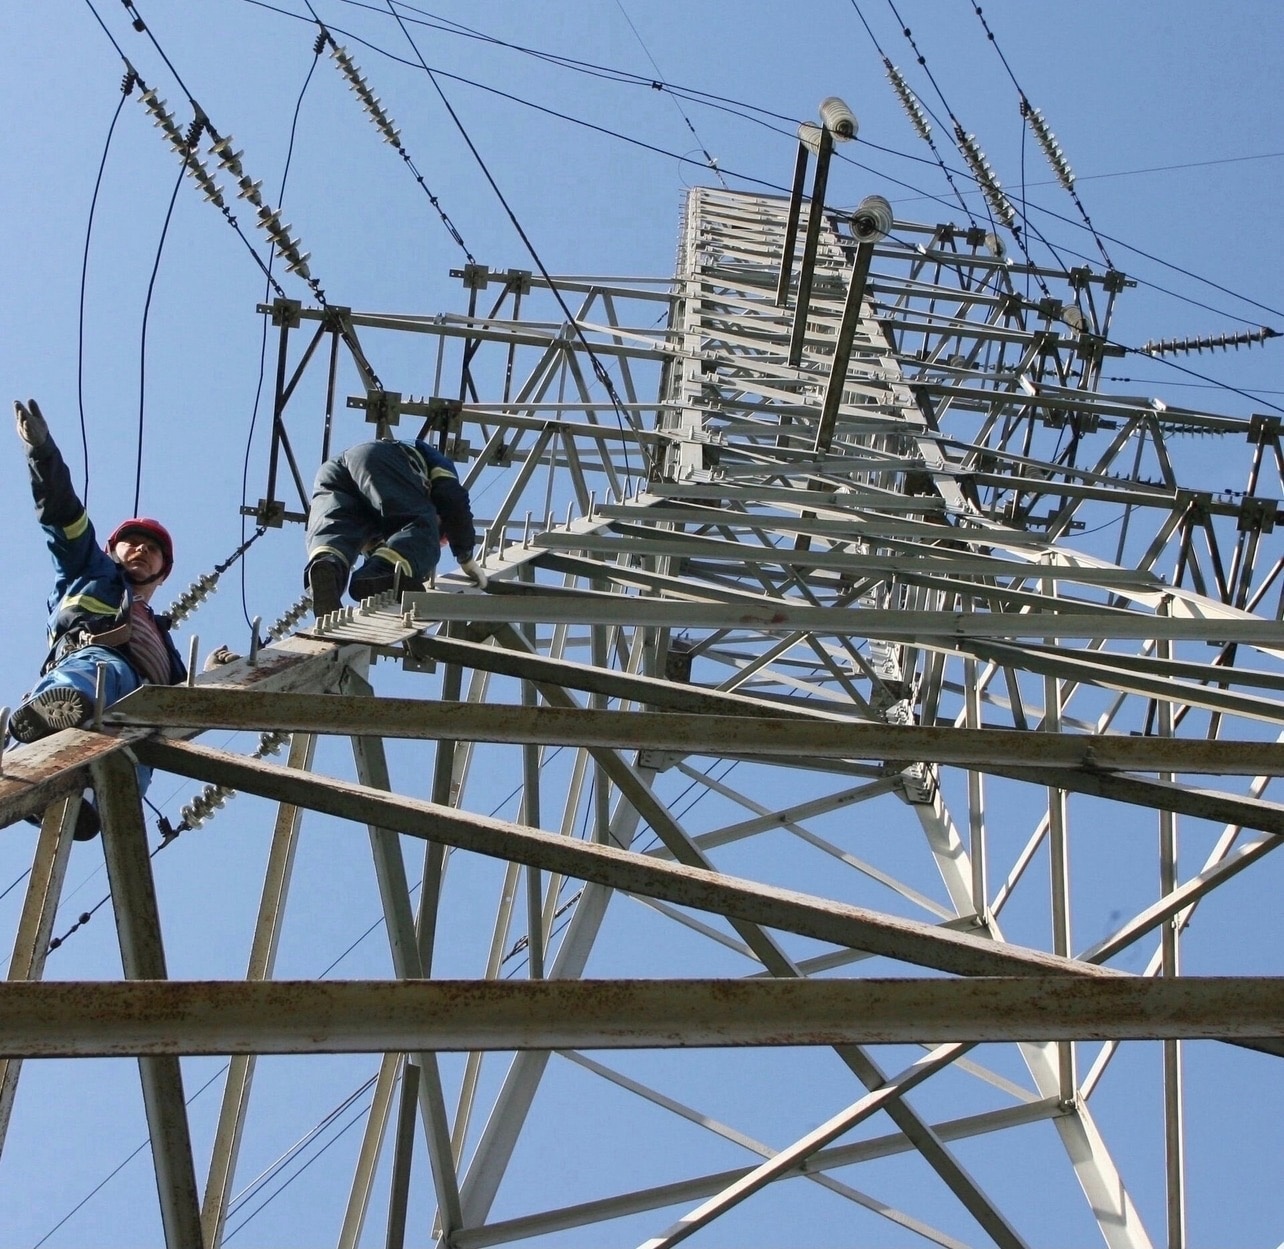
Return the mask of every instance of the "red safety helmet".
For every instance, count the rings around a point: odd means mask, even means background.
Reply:
[[[161,550],[163,558],[163,567],[160,578],[167,577],[173,566],[173,541],[167,529],[154,519],[146,517],[133,517],[120,523],[107,539],[105,546],[108,553],[113,555],[116,544],[130,534],[140,534],[157,543]]]

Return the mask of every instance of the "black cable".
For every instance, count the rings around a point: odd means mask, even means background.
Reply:
[[[133,1151],[92,1189],[69,1211],[34,1245],[32,1249],[39,1249],[57,1231],[80,1210],[136,1157],[150,1146],[150,1138],[145,1138],[134,1151]],[[185,1100],[184,1106],[189,1107],[218,1079],[228,1070],[228,1064],[224,1064],[198,1090]]]
[[[87,512],[89,506],[89,456],[84,398],[85,305],[91,239],[98,199],[115,129],[122,112],[125,101],[131,93],[137,78],[131,69],[122,80],[121,94],[110,122],[94,185],[87,219],[80,278],[78,315],[77,370],[77,394],[84,474],[81,500]]]
[[[0,894],[0,900],[7,896],[15,888],[30,876],[32,868],[28,868],[7,887]]]
[[[653,145],[624,134],[541,105],[478,81],[435,69],[439,77],[470,86],[556,118],[685,164],[703,165],[686,156]],[[1029,205],[1034,211],[1045,214],[1062,223],[1089,230],[1100,237],[1191,278],[1276,315],[1284,316],[1277,310],[1256,302],[1197,274],[1159,259],[1112,236],[1096,231],[1090,226],[1037,205]],[[451,25],[460,28],[449,32],[496,45],[583,72],[590,72],[590,64],[533,50],[473,31],[456,23],[434,27],[448,31]],[[724,110],[756,124],[767,124],[739,110],[750,110],[785,120],[784,115],[689,88],[676,88],[668,84],[665,89],[680,93],[687,99],[701,104],[714,100],[737,104],[737,108]],[[934,203],[946,205],[945,198],[915,186],[855,159],[840,151],[835,151],[835,157],[861,170],[914,193]],[[861,146],[888,156],[924,164],[934,163],[925,158],[883,146],[862,138]],[[963,212],[971,222],[974,217],[954,182],[952,173],[933,143],[929,140],[939,166],[949,182]],[[780,184],[727,169],[729,175],[747,184],[759,186],[775,192],[786,193],[788,188]],[[381,47],[348,32],[341,33],[399,64],[408,65],[412,63]],[[591,67],[602,71],[599,75],[625,84],[648,85],[644,81],[623,71],[611,71],[601,67]],[[1193,299],[1152,283],[1145,284],[1171,297],[1211,311],[1219,311]],[[851,0],[853,7],[885,63],[890,63],[855,1]],[[302,16],[279,9],[263,0],[243,0],[243,2],[304,21]],[[384,11],[359,0],[340,0],[352,6],[380,13]],[[1077,258],[1087,260],[1084,256],[1076,253]],[[936,118],[938,126],[945,124]],[[429,22],[420,22],[425,25],[434,26]],[[402,3],[403,8],[414,7]],[[1047,242],[1040,231],[1039,237]],[[1229,317],[1235,314],[1220,313]]]
[[[705,169],[704,162],[559,111],[490,85],[436,68],[429,68],[429,72],[444,80],[460,83],[541,113],[682,163]],[[699,103],[791,137],[792,130],[775,126],[749,114],[753,112],[796,126],[796,120],[755,106],[687,88],[661,84],[664,89],[694,103]],[[411,61],[351,31],[329,24],[326,28],[397,64],[418,70],[426,68],[421,61]],[[591,72],[581,68],[585,63],[559,58],[478,34],[469,34],[473,38],[501,46],[581,72]],[[788,186],[724,168],[725,173],[741,181],[783,194],[788,194]],[[620,71],[604,72],[598,75],[625,84],[655,89],[654,81]],[[303,22],[309,20],[301,15],[285,11],[263,0],[241,0],[245,3]],[[352,0],[341,1],[382,14],[387,10]],[[912,160],[922,160],[907,154],[898,154]],[[429,27],[433,23],[416,22]],[[722,101],[726,106],[712,101]]]
[[[1134,347],[1124,347],[1126,353],[1154,361],[1206,383],[1210,383],[1224,390],[1263,405],[1277,412],[1284,413],[1284,407],[1261,398],[1260,395],[1217,380],[1178,363],[1170,357],[1151,354]],[[1110,344],[1115,347],[1122,344]]]
[[[358,1110],[356,1114],[324,1145],[295,1172],[291,1175],[275,1190],[266,1197],[262,1203],[253,1210],[239,1223],[225,1232],[222,1239],[224,1244],[243,1228],[260,1212],[296,1180],[352,1127],[369,1111],[369,1105]],[[369,1087],[374,1081],[373,1077],[365,1087]]]
[[[468,27],[441,19],[436,23],[415,19],[408,19],[423,25],[505,48],[580,72],[589,73],[625,84],[651,86],[647,81],[629,73],[535,50],[475,31]],[[439,77],[460,83],[511,101],[545,114],[682,163],[699,165],[703,163],[612,130],[541,105],[478,81],[451,74],[442,70],[434,70]],[[766,124],[750,112],[784,121],[790,121],[785,115],[747,103],[695,89],[666,84],[665,89],[680,94],[682,98],[711,107],[735,105],[722,110],[756,124]],[[1101,238],[1192,279],[1275,315],[1284,317],[1284,312],[1253,300],[1188,270],[1160,259],[1111,235],[1097,231]],[[946,205],[945,198],[895,178],[836,151],[835,157],[877,177],[885,179],[934,203]],[[882,146],[861,137],[861,147],[916,163],[933,164],[926,158]],[[331,27],[346,37],[399,64],[410,65],[414,64],[355,34]],[[778,183],[729,170],[723,171],[747,184],[786,194],[789,188]],[[278,7],[264,0],[242,0],[242,2],[302,22],[310,20],[302,15]],[[959,199],[960,209],[972,221],[973,214],[954,185],[950,171],[936,151],[936,164],[941,167]],[[855,0],[849,0],[885,63],[890,63]],[[1078,228],[1088,228],[1082,223],[1036,205],[1035,210]],[[384,9],[361,0],[339,0],[352,7],[382,14]],[[1206,307],[1188,297],[1155,285],[1155,290],[1200,307]],[[1084,175],[1081,181],[1097,177],[1124,176],[1125,172],[1103,175]],[[1175,166],[1134,171],[1144,173],[1187,166]],[[401,8],[422,12],[403,2]],[[786,130],[770,127],[784,135]]]
[[[749,120],[747,113],[758,113],[789,125],[797,125],[796,119],[750,103],[687,87],[661,82],[632,72],[581,60],[512,43],[438,16],[426,14],[435,20],[428,21],[422,17],[409,19],[412,23],[510,50],[553,65],[610,81],[662,91],[692,102],[712,106],[716,103],[735,107],[722,110],[735,112]],[[349,6],[381,14],[386,10],[362,0],[339,0]],[[402,0],[401,9],[423,15],[427,12]],[[247,0],[245,2],[258,4],[263,0]]]
[[[688,130],[697,144],[707,166],[716,176],[724,189],[728,189],[726,181],[718,167],[718,162],[708,151],[687,114],[682,108],[677,96],[671,92],[666,92],[673,101]],[[623,0],[616,0],[616,4],[629,27],[659,77],[658,81],[651,83],[653,89],[664,91],[667,86],[659,66],[624,6]]]
[[[916,58],[949,116],[951,132],[957,146],[970,168],[972,178],[984,192],[987,188],[980,175],[988,171],[988,164],[975,146],[946,99],[913,35],[911,28],[905,23],[896,7],[895,0],[886,0]],[[1025,226],[1030,224],[1027,218],[1021,218],[1021,225],[1016,222],[1017,213],[991,172],[989,176],[994,185],[988,188],[991,193],[983,195],[987,215],[993,230],[997,231],[993,214],[995,207],[1008,210],[1000,213],[1005,219],[1004,224],[1011,234],[1027,263],[1034,267],[1025,237]],[[1045,297],[1051,297],[1051,292],[1041,276],[1035,272],[1033,277]],[[966,158],[970,148],[976,163]],[[1046,239],[1039,235],[1040,241],[1051,249]],[[1009,213],[1015,219],[1009,223],[1006,218]],[[991,194],[996,202],[991,204]]]
[[[931,135],[930,130],[925,127],[922,136],[931,151],[940,170],[945,177],[966,217],[971,224],[975,219],[954,179],[953,175]],[[897,71],[879,43],[856,0],[850,0],[853,9],[884,64],[885,71],[895,84]],[[918,103],[916,96],[913,102]]]
[[[126,61],[127,67],[129,63],[121,46],[103,20],[91,0],[83,0],[121,58]]]
[[[1023,133],[1030,126],[1029,117],[1034,108],[1030,103],[987,21],[979,4],[972,0],[973,8],[990,43],[996,52],[1020,98],[1020,104],[1023,123]],[[1113,269],[1114,265],[1071,181],[1063,182],[1058,178],[1058,183],[1062,185],[1081,215],[1084,224],[1093,235],[1102,259],[1109,269]],[[1047,152],[1048,158],[1052,163],[1052,152]]]
[[[133,515],[139,515],[144,435],[146,383],[146,344],[151,302],[167,235],[178,193],[187,167],[185,162],[181,167],[169,201],[147,289],[143,312],[140,338],[138,431],[136,473]]]
[[[446,231],[461,250],[470,265],[477,265],[476,259],[435,193],[431,189],[402,142],[398,132],[382,109],[380,102],[370,90],[361,72],[344,50],[334,40],[325,24],[316,18],[320,31],[319,40],[329,44],[334,59],[361,103],[389,145],[393,147],[437,213]],[[308,1],[308,8],[316,16],[312,5]]]
[[[122,5],[130,16],[134,30],[146,36],[186,96],[189,103],[200,117],[204,115],[193,95],[153,34],[142,18],[132,0],[121,0]]]
[[[452,120],[523,243],[587,355],[594,373],[612,403],[620,430],[624,432],[626,420],[622,403],[613,383],[561,293],[556,287],[538,252],[494,178],[481,154],[440,86],[434,73],[423,59],[410,33],[405,27],[395,9],[394,0],[386,0],[389,10],[398,22],[424,70]],[[623,445],[625,478],[631,484],[634,477],[629,446],[626,441]],[[643,457],[649,462],[652,457],[648,448],[639,443]]]
[[[1108,234],[1102,233],[1103,238],[1150,261],[1256,308],[1284,319],[1284,309],[1279,309],[1259,302],[1219,284],[1201,275],[1146,252]],[[1133,278],[1137,283],[1179,301],[1203,310],[1257,327],[1257,321],[1205,303],[1190,296],[1184,295],[1144,278]],[[1045,207],[1032,205],[1034,211],[1051,217],[1060,223],[1079,229],[1086,228],[1081,223]],[[1088,262],[1088,258],[1079,252],[1071,251],[1075,258]]]
[[[262,321],[258,376],[243,460],[241,503],[241,539],[245,539],[247,520],[244,510],[248,500],[248,476],[266,371],[266,350],[269,322],[265,316]],[[296,142],[298,125],[304,98],[319,62],[323,46],[319,37],[313,48],[313,60],[298,95],[293,112],[277,201],[283,211],[286,189]],[[248,561],[242,563],[240,571],[240,593],[243,616],[247,627],[253,627],[248,605],[248,590],[247,581]],[[264,301],[272,292],[272,269],[276,253],[269,243]]]

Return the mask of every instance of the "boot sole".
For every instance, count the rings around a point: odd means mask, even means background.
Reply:
[[[18,742],[28,744],[68,728],[84,725],[92,718],[93,703],[82,691],[68,686],[51,686],[18,707],[11,716],[9,723],[9,734]]]

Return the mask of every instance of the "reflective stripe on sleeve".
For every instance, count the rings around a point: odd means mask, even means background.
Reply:
[[[69,540],[75,540],[85,533],[89,525],[89,520],[86,512],[82,511],[79,517],[69,525],[64,527],[62,531],[65,538]]]
[[[113,605],[90,595],[78,595],[64,598],[59,605],[59,613],[68,609],[82,609],[92,615],[114,618],[122,614],[122,604]]]

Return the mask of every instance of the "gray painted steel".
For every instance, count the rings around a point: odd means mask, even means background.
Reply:
[[[217,1244],[260,1085],[256,1053],[289,1053],[298,1092],[319,1049],[371,1049],[373,1101],[334,1210],[338,1243],[361,1244],[384,1149],[398,1177],[389,1243],[416,1201],[438,1209],[435,1236],[461,1249],[589,1228],[594,1242],[667,1245],[802,1193],[818,1238],[907,1230],[937,1245],[1156,1244],[1129,1187],[1159,1188],[1170,1225],[1186,1219],[1185,1044],[1208,1045],[1200,1076],[1249,1044],[1267,1064],[1281,1054],[1279,978],[1185,977],[1198,908],[1270,859],[1284,825],[1277,781],[1284,752],[1284,460],[1279,419],[1200,412],[1101,389],[1122,274],[1035,269],[994,256],[979,231],[897,222],[888,240],[859,248],[841,214],[808,214],[815,268],[779,272],[789,204],[773,197],[696,188],[687,197],[673,279],[553,280],[575,311],[574,333],[538,276],[472,270],[469,313],[416,316],[351,311],[339,336],[324,309],[269,306],[283,358],[307,373],[312,335],[343,337],[354,434],[428,422],[484,503],[486,594],[445,570],[425,593],[354,607],[180,689],[144,689],[106,715],[107,735],[75,730],[5,755],[0,820],[49,809],[2,999],[3,1111],[26,1053],[141,1053],[169,1244],[187,1244],[197,1205],[175,1054],[235,1050],[205,1197],[205,1242]],[[273,848],[264,880],[236,882],[261,899],[244,983],[168,984],[123,750],[174,774],[242,791]],[[270,982],[315,812],[367,838],[388,944],[384,978],[342,986]],[[58,804],[92,773],[105,793],[111,853],[127,975],[155,983],[35,984],[62,875]],[[465,373],[462,405],[414,370],[371,390],[363,343],[424,335]],[[187,740],[215,727],[297,733],[289,768]],[[1142,1118],[1111,1075],[1136,1037],[1164,1117]],[[1242,491],[1208,493],[1192,436],[1243,463]],[[311,735],[352,736],[358,766],[336,778],[311,770]],[[279,393],[273,459],[312,417],[291,410],[295,378]],[[404,1050],[421,1072],[416,1095],[395,1112]],[[659,1122],[674,1148],[656,1159],[636,1145]],[[269,477],[263,515],[298,514]],[[1013,1178],[1037,1189],[1045,1222],[1013,1197]],[[1083,329],[1057,321],[1051,305],[1076,304]],[[476,294],[490,285],[494,312],[476,316]],[[423,853],[418,896],[407,864]],[[713,1067],[697,1051],[726,1044]]]

